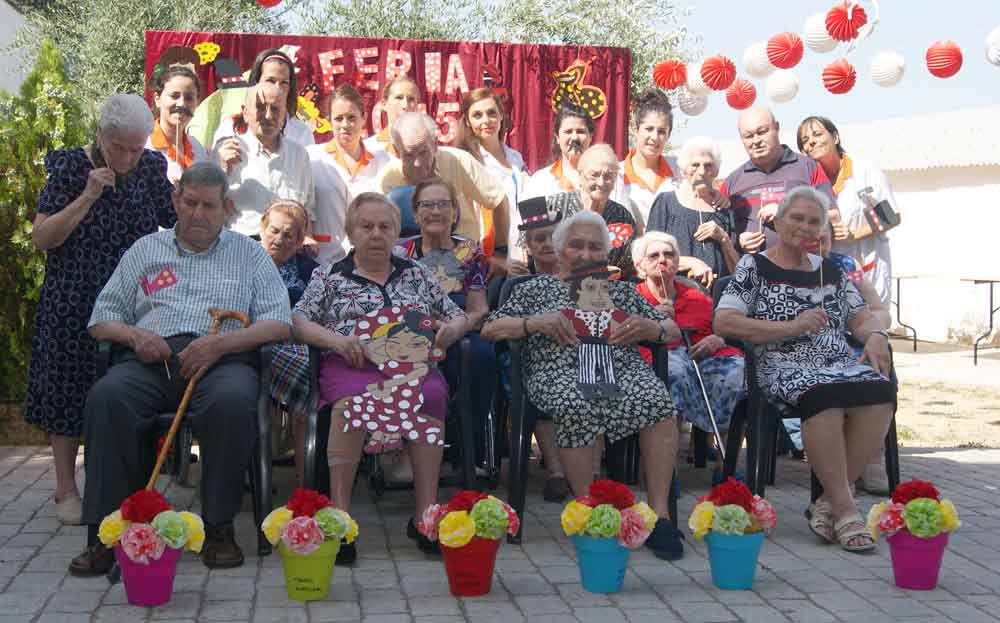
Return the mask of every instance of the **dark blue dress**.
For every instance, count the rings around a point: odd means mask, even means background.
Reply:
[[[136,168],[119,187],[105,189],[99,200],[94,203],[85,217],[61,245],[47,252],[45,277],[36,316],[25,408],[25,419],[51,434],[79,437],[83,428],[83,407],[88,392],[96,377],[96,343],[87,332],[87,326],[97,295],[108,280],[125,251],[140,237],[157,231],[157,226],[172,227],[176,219],[171,200],[172,186],[166,175],[167,162],[161,154],[145,149]],[[82,194],[93,166],[83,149],[50,151],[45,160],[48,178],[39,198],[38,213],[54,215]]]

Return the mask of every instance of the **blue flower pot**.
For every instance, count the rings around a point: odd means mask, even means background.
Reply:
[[[763,531],[747,535],[723,535],[710,532],[704,537],[708,547],[712,579],[716,587],[725,590],[749,590],[752,586],[759,555],[765,536]]]
[[[594,593],[613,593],[621,590],[628,563],[630,550],[618,543],[617,539],[609,538],[595,538],[583,535],[574,535],[570,537],[576,549],[577,560],[581,575],[582,586],[586,591]]]

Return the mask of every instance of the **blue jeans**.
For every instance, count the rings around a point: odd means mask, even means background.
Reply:
[[[782,420],[785,429],[788,434],[790,439],[796,450],[801,451],[803,450],[803,446],[801,430],[801,420],[798,418],[786,418]]]

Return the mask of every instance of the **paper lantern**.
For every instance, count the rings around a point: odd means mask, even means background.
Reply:
[[[833,94],[842,94],[846,93],[852,89],[856,82],[857,75],[855,69],[844,57],[826,66],[822,72],[822,76],[824,87]]]
[[[703,61],[700,72],[703,81],[711,90],[725,90],[732,84],[736,77],[736,69],[734,64],[728,57],[721,55],[717,55],[708,58]]]
[[[884,87],[891,87],[897,84],[902,78],[904,74],[905,64],[905,60],[898,52],[891,50],[887,50],[879,53],[874,56],[871,63],[870,72],[873,81],[878,85]]]
[[[831,37],[826,28],[826,15],[823,13],[816,13],[806,20],[803,30],[803,40],[805,45],[811,50],[818,53],[824,53],[829,52],[836,48],[838,44],[837,40]]]
[[[771,64],[780,69],[790,69],[799,63],[802,58],[804,51],[802,40],[799,36],[791,32],[784,32],[773,36],[768,41],[766,50],[768,58]]]
[[[670,90],[677,88],[685,84],[687,80],[686,65],[678,59],[667,59],[655,65],[653,72],[653,77],[656,84],[662,88]]]
[[[708,96],[704,95],[694,94],[688,91],[684,91],[679,97],[678,102],[680,108],[687,116],[698,116],[706,110],[708,103]]]
[[[272,8],[280,4],[281,0],[257,0],[257,2],[261,7],[268,8]]]
[[[752,77],[760,79],[768,77],[775,69],[775,68],[768,59],[766,42],[756,42],[747,47],[745,51],[742,59],[744,71]]]
[[[706,96],[712,91],[704,82],[701,75],[702,61],[698,61],[689,67],[687,73],[687,78],[686,87],[688,92],[694,95]]]
[[[734,81],[726,91],[726,101],[733,109],[742,110],[747,108],[753,104],[756,98],[756,87],[749,81],[741,78]]]
[[[853,3],[849,0],[845,1],[834,6],[827,12],[825,22],[827,32],[833,38],[839,41],[849,41],[857,37],[859,29],[867,23],[867,15],[861,6]]]
[[[962,54],[958,45],[952,41],[938,41],[928,48],[926,55],[926,61],[927,67],[931,74],[940,78],[948,78],[956,74],[960,69],[962,65]]]
[[[986,57],[989,62],[996,66],[1000,66],[1000,26],[999,26],[990,32],[986,39]]]
[[[790,70],[777,70],[767,79],[766,86],[766,91],[769,98],[773,101],[779,103],[783,103],[791,101],[797,94],[799,87],[799,80],[796,74]]]

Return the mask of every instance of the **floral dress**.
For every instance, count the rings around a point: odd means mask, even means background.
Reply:
[[[541,410],[552,416],[556,424],[556,439],[558,447],[582,447],[592,445],[599,434],[605,434],[610,442],[624,438],[660,421],[675,416],[676,412],[668,390],[642,358],[637,347],[611,346],[616,377],[623,379],[620,395],[614,397],[603,396],[587,401],[577,386],[579,363],[579,350],[577,346],[560,346],[551,338],[539,332],[528,337],[524,351],[525,383],[528,399]],[[534,315],[558,312],[575,306],[567,283],[551,275],[540,275],[515,287],[507,301],[487,318],[487,322],[507,317],[523,318]],[[638,295],[631,283],[610,282],[610,293],[614,307],[631,315],[662,321],[667,318]]]

